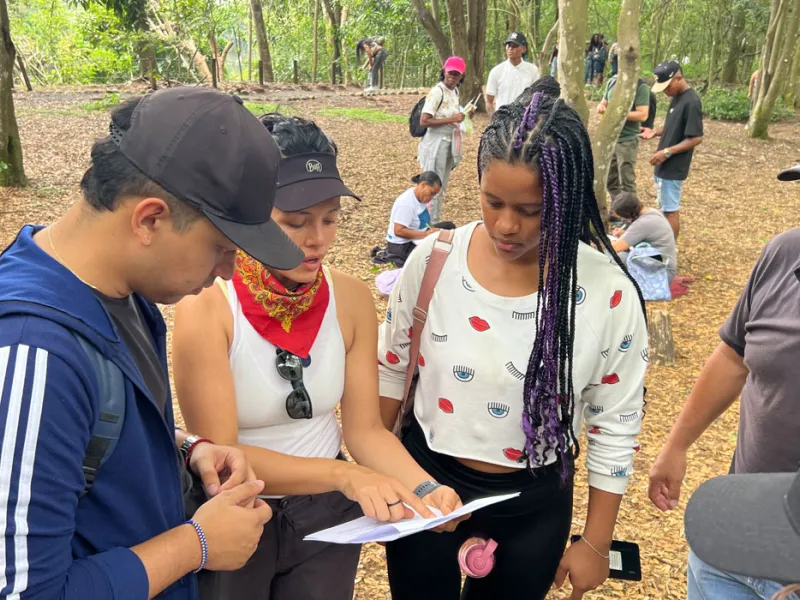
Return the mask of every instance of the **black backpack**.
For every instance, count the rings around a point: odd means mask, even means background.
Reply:
[[[415,138],[423,138],[428,128],[420,125],[422,110],[427,97],[423,97],[415,104],[411,111],[409,118],[409,127],[410,135]],[[444,99],[444,93],[442,93],[442,97],[436,109],[437,113]]]

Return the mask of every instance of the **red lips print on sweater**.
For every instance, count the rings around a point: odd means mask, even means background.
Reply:
[[[400,358],[395,354],[390,351],[386,353],[386,361],[390,364],[396,365],[400,362]]]
[[[452,414],[454,411],[453,403],[449,400],[444,398],[439,398],[438,404],[440,409],[445,413]]]
[[[478,332],[484,332],[491,328],[488,322],[481,318],[476,316],[472,316],[469,320],[470,325]]]
[[[618,291],[615,291],[610,300],[610,306],[612,309],[616,307],[620,304],[622,297],[623,294],[621,290],[616,290]]]
[[[507,448],[503,450],[504,456],[509,460],[515,461],[519,462],[523,457],[523,451],[518,449],[513,448]]]
[[[612,373],[612,374],[605,376],[601,379],[601,383],[604,384],[608,384],[612,385],[618,383],[619,383],[620,379],[616,373]]]

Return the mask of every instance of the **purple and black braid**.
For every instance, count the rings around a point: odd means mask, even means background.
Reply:
[[[579,116],[559,98],[558,84],[549,76],[539,80],[514,103],[500,108],[482,135],[478,156],[479,178],[492,161],[501,160],[510,164],[528,164],[538,172],[543,192],[543,206],[539,247],[539,275],[536,317],[536,335],[524,383],[524,407],[522,426],[526,436],[526,452],[531,470],[543,465],[546,455],[554,451],[560,460],[563,483],[569,481],[575,459],[581,451],[572,426],[575,402],[572,378],[576,307],[578,246],[581,241],[605,250],[623,270],[627,271],[608,240],[593,189],[594,167],[588,134]],[[638,292],[643,312],[644,303],[636,283],[631,279]]]

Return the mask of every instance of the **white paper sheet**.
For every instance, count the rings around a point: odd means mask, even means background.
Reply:
[[[485,507],[519,496],[519,492],[510,494],[487,497],[473,501],[446,516],[442,516],[440,511],[433,507],[429,507],[437,516],[426,520],[416,513],[414,518],[394,523],[382,523],[373,518],[362,517],[346,523],[308,535],[304,539],[310,541],[318,541],[341,544],[360,544],[370,542],[387,542],[402,538],[419,532],[435,528],[447,522]]]

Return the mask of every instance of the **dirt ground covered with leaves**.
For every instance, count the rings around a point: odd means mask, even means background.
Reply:
[[[718,342],[717,330],[732,308],[763,245],[775,235],[800,223],[800,186],[776,181],[776,173],[800,159],[800,124],[797,120],[771,126],[769,142],[746,139],[742,124],[706,121],[705,141],[696,152],[692,170],[684,191],[678,274],[695,277],[686,296],[652,307],[670,311],[678,357],[676,367],[649,366],[647,412],[635,462],[636,472],[622,506],[615,537],[640,544],[644,581],[636,583],[609,581],[587,598],[685,599],[687,547],[683,529],[683,509],[691,492],[706,479],[727,472],[734,447],[739,413],[736,407],[714,424],[692,449],[680,509],[662,515],[647,499],[647,473],[707,357]],[[266,92],[252,88],[244,91],[249,102],[281,103],[281,110],[315,119],[339,145],[342,177],[364,202],[346,199],[337,240],[328,258],[332,266],[360,276],[373,290],[377,269],[369,262],[369,249],[384,237],[392,202],[418,170],[415,140],[409,136],[405,118],[420,92],[363,97],[355,89],[281,88]],[[10,243],[23,223],[50,223],[80,196],[78,184],[88,163],[90,143],[107,132],[107,111],[103,100],[105,89],[98,87],[76,87],[14,93],[31,187],[23,190],[0,190],[0,247]],[[480,218],[475,163],[480,130],[486,123],[486,116],[476,117],[476,134],[465,139],[465,159],[452,175],[443,217],[461,224]],[[362,600],[389,599],[383,547],[366,545],[357,575],[356,598]],[[655,141],[641,144],[637,172],[640,195],[647,204],[656,205],[648,158],[655,150]],[[581,460],[572,530],[580,533],[585,517],[587,489]],[[335,109],[376,109],[392,116],[376,122],[339,115]],[[136,88],[118,89],[123,98],[143,90]],[[377,310],[382,314],[386,303],[375,293]],[[551,593],[551,598],[566,598],[566,590]],[[172,308],[164,307],[165,317],[171,322]],[[597,124],[593,113],[591,129]]]

